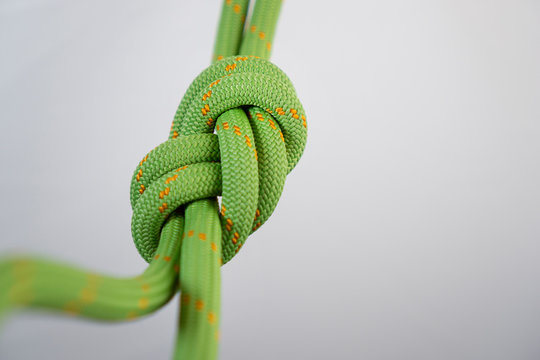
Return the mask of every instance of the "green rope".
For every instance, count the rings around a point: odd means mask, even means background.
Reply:
[[[214,48],[214,53],[211,61],[214,62],[225,57],[232,56],[238,54],[242,40],[243,31],[247,13],[249,0],[242,0],[238,1],[224,1]]]
[[[0,298],[0,316],[11,307],[34,307],[61,310],[77,316],[113,321],[134,319],[157,310],[171,299],[179,287],[181,292],[179,329],[174,359],[216,359],[218,349],[220,310],[220,267],[237,254],[249,235],[260,227],[272,214],[281,194],[287,173],[296,165],[304,149],[307,129],[304,111],[287,76],[268,60],[270,53],[281,2],[273,0],[257,0],[250,23],[244,27],[249,1],[224,1],[213,57],[214,62],[193,81],[179,105],[167,140],[146,155],[135,169],[131,184],[130,199],[133,210],[132,233],[135,244],[142,257],[150,263],[143,275],[128,279],[118,279],[43,260],[20,257],[0,261]],[[223,196],[220,207],[216,196]]]

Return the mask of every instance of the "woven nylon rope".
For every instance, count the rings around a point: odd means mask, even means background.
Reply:
[[[223,194],[221,209],[221,219],[223,235],[222,247],[223,263],[229,261],[241,247],[248,235],[268,219],[279,199],[287,172],[294,167],[304,149],[306,136],[306,125],[304,111],[288,78],[275,66],[266,60],[251,56],[233,56],[218,61],[201,73],[189,88],[180,105],[173,123],[169,140],[162,144],[145,156],[136,169],[131,183],[131,197],[134,210],[132,227],[134,240],[142,256],[148,261],[153,257],[158,244],[161,227],[168,215],[186,202]],[[250,106],[247,119],[239,114],[244,106]],[[225,117],[219,116],[231,109],[238,109]]]
[[[238,253],[249,235],[266,222],[274,210],[281,194],[286,176],[296,165],[305,147],[307,130],[305,112],[288,77],[276,66],[269,61],[281,0],[258,0],[248,21],[248,0],[226,0],[223,4],[212,63],[190,85],[178,106],[167,140],[148,153],[136,166],[130,186],[130,199],[133,210],[132,233],[136,247],[149,266],[142,274],[132,278],[116,278],[43,259],[28,257],[10,257],[0,261],[0,318],[11,308],[29,307],[55,309],[71,315],[110,321],[132,320],[153,312],[165,304],[180,290],[180,324],[173,356],[177,359],[216,359],[218,351],[220,311],[220,268]]]

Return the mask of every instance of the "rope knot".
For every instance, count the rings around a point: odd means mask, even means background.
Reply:
[[[286,176],[298,162],[306,144],[307,126],[304,110],[297,97],[292,83],[280,69],[266,60],[251,56],[235,56],[220,60],[202,72],[191,84],[178,107],[171,129],[169,139],[154,149],[143,158],[135,170],[131,184],[131,203],[134,211],[132,219],[132,234],[138,250],[145,260],[150,261],[155,253],[164,221],[171,212],[190,201],[222,195],[220,215],[223,230],[222,247],[223,263],[228,262],[239,250],[249,235],[256,230],[270,217],[280,197]]]

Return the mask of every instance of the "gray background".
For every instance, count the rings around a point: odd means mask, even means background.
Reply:
[[[309,141],[302,161],[290,176],[275,214],[265,226],[250,238],[240,255],[223,269],[222,359],[526,359],[540,359],[540,165],[540,1],[298,1],[285,1],[274,45],[273,59],[292,79],[308,113]],[[39,254],[117,275],[135,275],[146,267],[130,240],[129,182],[134,167],[146,152],[166,139],[175,108],[190,82],[209,62],[221,1],[79,1],[1,0],[0,5],[0,165],[0,252],[19,251]],[[135,323],[109,325],[35,312],[17,313],[4,324],[0,337],[0,359],[169,359],[176,327],[177,301],[158,313]]]

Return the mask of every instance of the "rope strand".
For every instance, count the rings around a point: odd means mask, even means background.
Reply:
[[[248,8],[248,1],[240,1],[224,0],[221,18],[216,38],[213,61],[221,60],[229,56],[241,54],[258,56],[266,59],[270,57],[271,47],[280,7],[282,1],[268,0],[258,0],[255,5],[251,22],[242,36]],[[180,329],[175,350],[175,359],[216,359],[219,334],[213,332],[213,328],[208,326],[204,313],[189,305],[191,288],[198,288],[197,296],[211,303],[216,315],[214,322],[219,322],[219,298],[214,298],[215,294],[220,292],[220,269],[216,267],[203,274],[208,277],[206,282],[190,272],[180,272],[180,284],[182,296],[180,322]],[[225,123],[229,128],[240,125],[245,129],[249,128],[249,122],[254,125],[250,139],[261,139],[259,150],[260,164],[272,164],[260,167],[259,177],[269,179],[270,188],[262,188],[261,195],[271,191],[279,195],[269,200],[259,198],[258,203],[272,208],[261,215],[260,209],[252,209],[255,213],[255,224],[248,230],[255,231],[271,215],[283,188],[286,170],[279,172],[277,164],[285,164],[285,150],[270,139],[277,139],[269,133],[272,129],[281,132],[276,125],[269,127],[260,126],[264,123],[272,124],[272,118],[263,108],[247,107],[246,112],[230,110],[220,115],[217,121],[223,130]],[[224,199],[221,209],[221,215],[225,222],[225,231],[233,235],[229,239],[240,246],[243,244],[232,229],[234,223],[229,216],[234,209],[228,208]],[[181,102],[172,126],[170,138],[183,134],[178,125],[182,113],[184,109]],[[203,249],[183,249],[182,262],[195,257],[207,257]],[[192,216],[211,219],[214,215],[211,209],[218,204],[214,201],[213,206],[209,205],[199,212],[194,211]],[[182,100],[187,104],[192,97],[188,91]],[[252,186],[248,193],[255,193],[257,185],[251,182]],[[198,352],[199,344],[204,344],[205,353]],[[199,206],[197,202],[188,206],[187,211]],[[211,238],[215,242],[220,242],[221,238]],[[247,156],[244,161],[248,162],[252,157]],[[192,256],[183,257],[189,251]],[[212,95],[208,92],[202,98]],[[200,93],[201,90],[197,89],[194,94]],[[228,181],[226,173],[223,181]],[[232,184],[231,189],[239,188]],[[215,219],[212,225],[217,226]],[[235,63],[225,65],[231,67]],[[186,136],[190,132],[183,131]],[[257,119],[254,123],[251,119]],[[276,149],[271,151],[266,149]]]

